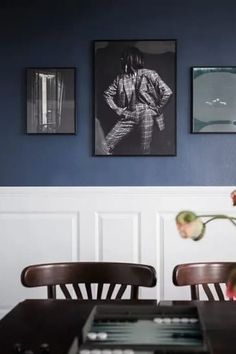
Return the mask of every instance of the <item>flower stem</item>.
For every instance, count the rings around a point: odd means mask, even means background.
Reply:
[[[218,215],[199,215],[199,217],[207,217],[211,218],[209,219],[204,223],[205,225],[210,222],[217,219],[227,219],[231,222],[236,226],[236,222],[233,220],[236,220],[236,217],[227,216],[227,215],[220,214]]]
[[[231,218],[229,218],[229,222],[230,220],[232,222],[234,226],[236,226],[236,222]]]

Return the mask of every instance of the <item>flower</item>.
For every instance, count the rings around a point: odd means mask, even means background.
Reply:
[[[236,298],[236,269],[234,268],[231,272],[229,276],[229,278],[227,282],[226,295],[228,297],[231,299]]]
[[[231,196],[230,194],[233,204],[234,207],[236,204],[236,190],[234,190],[231,192]]]
[[[176,225],[181,237],[186,238],[190,238],[195,241],[197,241],[201,239],[204,235],[206,227],[206,224],[214,220],[219,219],[226,219],[230,221],[235,227],[236,225],[236,217],[234,217],[226,215],[196,215],[194,212],[190,211],[181,211],[176,217]],[[231,198],[234,198],[236,203],[236,191],[235,191],[231,193]],[[207,219],[204,223],[201,218],[207,218]],[[233,197],[232,196],[233,193]]]
[[[176,222],[177,228],[182,238],[190,238],[196,241],[201,239],[204,235],[205,230],[205,226],[201,219],[196,214],[191,211],[181,211],[176,217]]]
[[[217,219],[226,219],[230,221],[236,227],[236,217],[225,215],[198,215],[192,211],[186,210],[188,211],[182,211],[177,214],[176,219],[176,225],[180,235],[182,238],[187,239],[189,238],[195,241],[202,239],[205,233],[207,223],[208,223]],[[229,275],[229,277],[226,286],[226,296],[230,299],[236,299],[236,268],[234,268]],[[233,190],[230,195],[234,206],[236,206],[236,190]],[[207,219],[203,222],[201,218]]]

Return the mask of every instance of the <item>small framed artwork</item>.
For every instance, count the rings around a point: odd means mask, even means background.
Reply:
[[[95,128],[94,155],[99,156],[176,156],[176,40],[102,40],[94,41],[94,124]]]
[[[75,90],[76,68],[26,68],[27,88],[27,134],[76,134],[76,119]]]
[[[219,66],[215,67],[192,67],[192,122],[191,133],[236,133],[236,67],[232,66]]]

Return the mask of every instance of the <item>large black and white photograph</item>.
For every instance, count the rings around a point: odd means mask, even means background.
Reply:
[[[76,134],[75,103],[75,68],[26,68],[27,84],[27,134]]]
[[[176,156],[176,40],[116,40],[106,41],[94,41],[94,77],[95,91],[94,95],[95,145],[95,156],[140,156],[144,155],[157,156]]]

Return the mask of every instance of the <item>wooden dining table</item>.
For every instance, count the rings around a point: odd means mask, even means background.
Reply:
[[[30,299],[21,302],[6,315],[0,322],[0,354],[13,354],[22,351],[22,354],[26,350],[35,354],[43,353],[58,354],[67,354],[75,337],[78,336],[88,316],[95,305],[102,304],[102,305],[111,304],[111,301],[100,301],[92,300],[88,301],[70,300],[36,300]],[[236,301],[217,302],[197,301],[191,303],[197,307],[204,334],[207,339],[207,345],[211,354],[236,354]],[[154,300],[136,300],[131,303],[140,306],[168,306],[189,305],[190,302],[166,301],[158,303]],[[117,301],[112,300],[112,304],[131,305],[130,301],[123,300]]]

